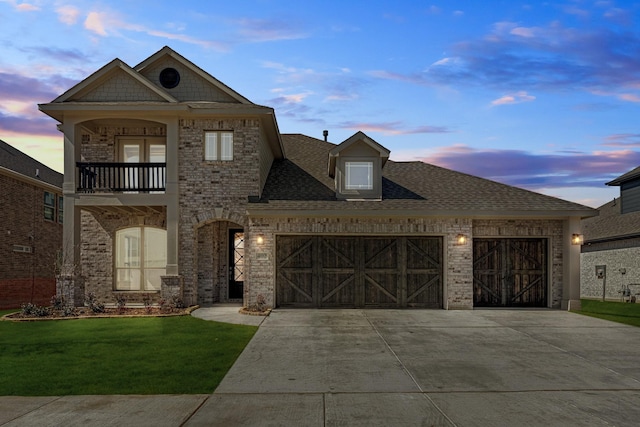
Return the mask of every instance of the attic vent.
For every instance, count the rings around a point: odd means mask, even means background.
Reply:
[[[168,89],[175,88],[179,84],[180,80],[180,75],[176,69],[172,68],[165,68],[160,72],[159,79],[160,82],[163,87]]]

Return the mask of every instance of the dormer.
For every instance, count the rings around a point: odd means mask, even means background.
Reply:
[[[329,156],[328,172],[330,177],[334,178],[337,199],[356,200],[382,200],[382,169],[389,157],[390,151],[360,131],[355,134],[331,150]]]

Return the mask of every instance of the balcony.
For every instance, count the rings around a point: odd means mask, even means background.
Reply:
[[[166,183],[166,163],[112,163],[76,162],[76,173],[77,193],[153,192],[164,192]]]

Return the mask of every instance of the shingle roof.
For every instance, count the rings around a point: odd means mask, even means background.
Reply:
[[[596,215],[595,209],[578,204],[421,162],[400,162],[388,161],[383,169],[382,201],[341,201],[335,197],[334,182],[327,174],[327,164],[330,150],[336,146],[321,140],[298,134],[283,134],[282,139],[287,159],[274,161],[260,201],[249,205],[250,211],[330,210],[367,212],[383,210],[393,211],[400,214],[404,211],[419,211],[427,215],[478,215],[585,216]]]
[[[640,211],[622,214],[620,213],[621,203],[619,198],[613,200],[598,208],[599,216],[582,220],[582,228],[585,242],[596,240],[605,239],[634,236],[640,235]]]
[[[63,175],[55,171],[27,155],[0,139],[0,166],[30,178],[36,178],[36,168],[39,173],[39,179],[44,182],[55,186],[61,189],[63,182]]]
[[[614,186],[620,186],[623,182],[631,180],[640,177],[640,166],[628,172],[609,182],[605,184],[607,185]]]

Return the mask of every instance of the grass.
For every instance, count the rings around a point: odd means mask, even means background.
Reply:
[[[630,325],[640,327],[640,304],[606,301],[604,301],[581,299],[581,310],[576,312],[581,314]]]
[[[117,394],[189,394],[212,393],[255,333],[257,327],[205,321],[189,316],[158,318],[113,318],[26,322],[0,321],[0,395],[41,396],[54,395]]]

